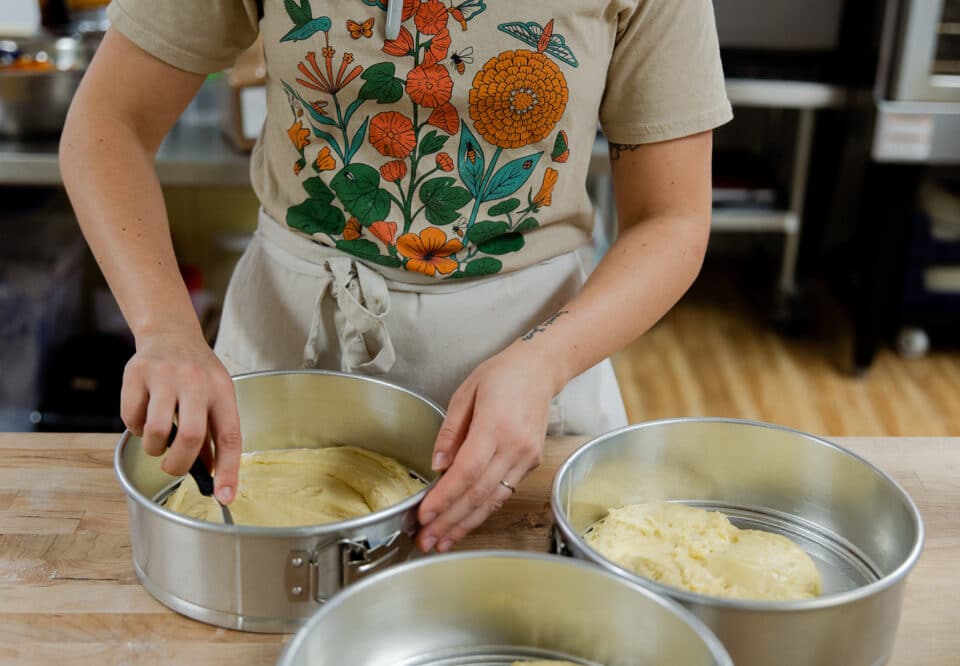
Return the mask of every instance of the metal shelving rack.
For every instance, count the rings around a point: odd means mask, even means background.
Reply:
[[[800,114],[793,146],[791,176],[786,209],[729,208],[715,209],[712,218],[712,229],[716,232],[783,233],[784,240],[778,285],[778,294],[782,303],[787,303],[798,293],[795,274],[809,169],[809,164],[817,110],[844,106],[847,99],[846,91],[842,87],[810,82],[742,79],[727,79],[727,94],[734,107],[747,107],[796,110]],[[612,237],[616,219],[610,187],[594,186],[595,200],[603,224],[608,226],[600,232],[604,237]],[[594,177],[603,179],[609,172],[609,164],[605,162],[607,143],[601,139],[595,148],[591,168]]]

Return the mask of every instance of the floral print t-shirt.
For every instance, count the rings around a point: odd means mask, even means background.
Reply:
[[[636,144],[668,140],[713,128],[732,118],[723,82],[711,0],[402,0],[402,25],[396,39],[385,39],[386,0],[114,0],[108,12],[113,26],[145,51],[178,68],[203,74],[224,69],[262,33],[267,70],[268,117],[251,159],[253,185],[267,214],[290,231],[353,255],[391,278],[416,282],[485,276],[518,269],[572,250],[588,242],[594,220],[585,184],[598,124],[612,143]]]

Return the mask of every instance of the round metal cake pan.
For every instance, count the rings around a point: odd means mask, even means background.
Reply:
[[[573,453],[557,472],[550,497],[559,549],[677,600],[703,619],[722,641],[738,666],[876,666],[887,661],[893,648],[906,578],[920,556],[924,533],[922,519],[913,501],[894,480],[860,457],[824,439],[775,425],[731,419],[683,418],[632,425],[594,439]],[[586,544],[582,534],[611,509],[633,503],[675,501],[724,512],[737,527],[771,531],[791,538],[811,556],[824,580],[821,597],[787,602],[739,600],[707,596],[672,587],[635,574],[610,561]]]
[[[394,567],[348,588],[319,611],[290,642],[278,663],[284,666],[510,666],[515,660],[556,659],[591,666],[732,666],[728,654],[703,623],[679,605],[621,577],[575,560],[542,554],[501,551],[473,551],[426,558]]]
[[[260,632],[293,632],[324,602],[353,581],[416,555],[412,540],[417,528],[416,511],[427,489],[387,509],[346,521],[314,526],[276,528],[210,523],[171,512],[153,499],[176,479],[160,470],[161,459],[144,454],[139,438],[128,432],[122,435],[115,454],[115,469],[127,498],[134,567],[144,587],[163,604],[194,619],[228,628]],[[430,400],[398,386],[372,378],[322,371],[248,373],[234,378],[244,451],[347,445],[360,446],[397,459],[427,481],[432,482],[431,455],[445,412]]]

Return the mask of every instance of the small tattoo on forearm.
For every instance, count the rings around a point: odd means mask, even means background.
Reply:
[[[627,151],[635,151],[643,144],[626,144],[609,142],[609,155],[611,160],[618,160],[620,157],[622,152]]]
[[[552,315],[546,320],[529,331],[520,338],[525,341],[529,341],[538,334],[542,333],[562,315],[568,314],[568,311],[562,310]]]

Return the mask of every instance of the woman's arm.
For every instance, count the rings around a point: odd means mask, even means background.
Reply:
[[[535,329],[477,368],[453,396],[435,451],[435,467],[448,470],[422,504],[418,515],[424,527],[417,539],[422,550],[445,550],[480,524],[511,495],[501,480],[514,485],[540,462],[550,400],[570,380],[630,343],[657,322],[688,289],[701,267],[708,240],[711,215],[711,131],[671,141],[639,145],[610,144],[613,177],[621,234],[575,298]]]
[[[113,29],[107,33],[71,105],[60,145],[60,164],[66,188],[87,241],[136,339],[137,352],[126,367],[121,398],[121,414],[130,431],[143,436],[144,449],[152,455],[163,455],[175,412],[179,423],[177,438],[162,465],[171,474],[185,474],[212,434],[216,447],[217,498],[229,502],[236,484],[240,450],[239,420],[230,376],[205,342],[174,255],[162,193],[152,164],[161,141],[202,84],[205,77],[173,68],[140,49]]]

